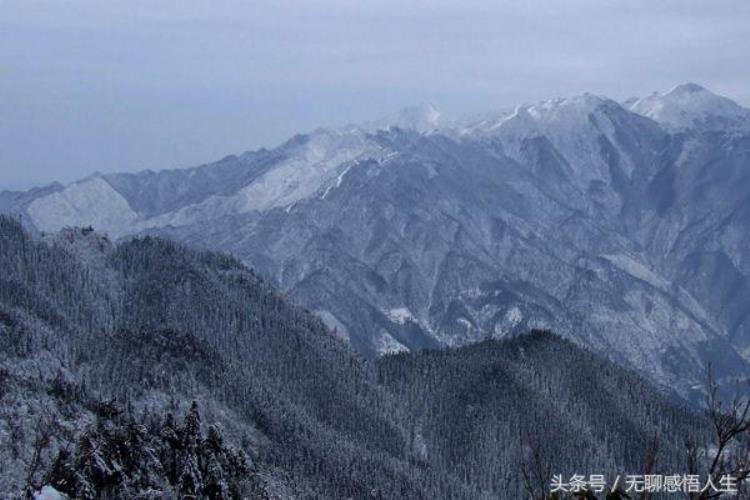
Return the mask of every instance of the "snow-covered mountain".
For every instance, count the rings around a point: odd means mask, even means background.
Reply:
[[[748,123],[750,119],[750,110],[742,107],[728,98],[716,95],[701,86],[694,83],[685,83],[677,86],[665,93],[655,93],[646,97],[633,100],[627,104],[629,109],[675,129],[690,129],[694,128],[723,130],[738,128],[744,131],[748,131]]]
[[[99,174],[67,186],[54,185],[28,193],[0,193],[0,210],[18,213],[35,229],[48,232],[66,225],[91,225],[116,237],[146,232],[166,235],[198,247],[232,252],[317,313],[355,348],[366,354],[473,342],[489,336],[502,337],[544,326],[647,373],[657,382],[677,388],[685,396],[702,377],[706,362],[713,361],[723,376],[748,373],[750,354],[750,164],[750,111],[695,84],[684,84],[668,92],[622,103],[588,94],[519,107],[456,126],[449,125],[434,108],[424,106],[369,125],[318,130],[295,137],[277,148],[230,156],[218,162],[188,169],[130,174]]]

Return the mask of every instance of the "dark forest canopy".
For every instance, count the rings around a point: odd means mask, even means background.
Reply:
[[[217,459],[236,472],[246,456],[252,484],[226,488],[226,496],[247,487],[259,495],[307,498],[515,498],[522,490],[519,467],[530,447],[543,447],[557,474],[638,472],[653,436],[673,436],[660,449],[659,466],[669,473],[682,467],[682,437],[702,437],[701,420],[639,377],[548,332],[536,332],[507,340],[491,340],[463,348],[387,356],[371,363],[352,353],[316,316],[294,304],[231,256],[189,250],[170,241],[148,237],[114,244],[94,231],[70,229],[37,240],[29,236],[17,221],[0,216],[0,448],[0,495],[14,495],[49,484],[63,470],[90,465],[91,442],[118,443],[125,432],[142,440],[165,465],[163,431],[173,415],[190,415],[192,402],[197,400],[203,422],[186,437],[186,423],[180,423],[181,441],[191,440],[201,477],[208,475],[208,461]],[[180,478],[174,474],[128,482],[132,488],[179,488]],[[122,415],[102,415],[101,405],[114,400]],[[204,447],[216,445],[218,432],[227,450],[208,455]],[[106,498],[105,489],[94,489],[91,498]],[[112,470],[112,456],[96,459]]]

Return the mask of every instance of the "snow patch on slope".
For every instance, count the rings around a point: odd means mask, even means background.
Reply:
[[[601,256],[619,269],[632,276],[651,285],[651,286],[662,291],[668,291],[670,284],[667,280],[659,276],[644,265],[627,255],[623,254],[610,254]]]
[[[505,319],[508,323],[514,327],[520,323],[523,319],[523,314],[517,306],[514,306],[507,311],[505,315]]]
[[[321,199],[325,199],[328,195],[332,189],[339,188],[343,182],[343,179],[353,166],[356,166],[360,161],[356,160],[355,161],[346,166],[346,167],[338,176],[335,183],[328,186],[325,190],[321,196]]]
[[[325,198],[331,190],[340,186],[345,175],[364,160],[383,158],[387,151],[359,128],[344,129],[319,129],[286,150],[286,157],[248,185],[233,194],[225,196],[212,196],[198,204],[186,206],[176,211],[144,221],[140,225],[140,229],[157,227],[186,225],[200,221],[208,221],[220,216],[257,211],[261,212],[277,208],[286,208],[288,212],[294,205],[319,193],[321,198]]]
[[[52,232],[66,226],[92,226],[99,231],[107,232],[113,239],[132,231],[138,216],[130,207],[126,199],[101,177],[91,177],[91,178],[72,184],[62,190],[36,199],[30,203],[26,210],[34,225],[41,231]]]
[[[399,324],[404,324],[408,321],[409,322],[418,323],[414,316],[408,308],[404,307],[399,308],[394,308],[388,311],[387,314],[388,318],[393,322]]]
[[[350,343],[350,336],[348,330],[343,323],[330,312],[326,310],[316,310],[315,312],[336,337],[347,343]]]
[[[497,338],[502,338],[513,332],[516,328],[524,319],[524,315],[518,306],[513,306],[507,309],[502,319],[495,324],[493,330],[493,335]]]
[[[470,330],[474,329],[474,325],[467,319],[464,317],[461,317],[457,318],[456,322],[462,325],[466,330]]]
[[[383,331],[377,342],[376,349],[378,355],[394,354],[401,352],[409,352],[408,348],[402,344],[387,332]]]
[[[340,175],[347,167],[348,163],[358,159],[380,156],[382,152],[381,147],[369,140],[364,133],[356,129],[343,132],[322,129],[313,134],[303,147],[286,160],[269,171],[237,194],[243,201],[242,211],[261,211],[286,206],[311,196],[330,185],[334,185],[338,180]]]
[[[64,500],[68,498],[67,496],[61,493],[57,490],[51,486],[47,485],[42,488],[39,492],[35,493],[34,500]]]

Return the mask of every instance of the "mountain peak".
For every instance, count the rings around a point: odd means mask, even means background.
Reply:
[[[750,125],[750,111],[742,107],[730,99],[713,93],[704,87],[694,83],[683,83],[664,93],[656,92],[646,97],[634,100],[628,103],[629,110],[652,119],[670,128],[677,129],[697,128],[703,130],[732,130],[740,128],[747,129]]]
[[[441,127],[444,121],[443,116],[437,108],[431,104],[427,103],[406,107],[393,114],[365,125],[366,130],[383,130],[395,127],[407,130],[412,130],[421,133],[429,132],[437,129]]]
[[[589,125],[589,115],[596,112],[609,103],[619,107],[617,103],[605,97],[590,93],[585,93],[568,97],[556,97],[535,103],[517,106],[512,110],[504,110],[488,114],[475,121],[469,123],[463,128],[464,133],[473,134],[495,134],[510,131],[515,134],[523,135],[544,133],[544,130],[551,128],[568,130],[584,124]]]
[[[666,94],[682,95],[700,92],[710,92],[704,87],[695,83],[691,82],[687,82],[676,86]]]
[[[607,98],[590,93],[584,93],[584,94],[567,97],[560,97],[546,100],[528,107],[529,114],[540,121],[554,123],[554,122],[587,121],[589,114],[594,113],[603,105],[611,100]]]
[[[419,105],[403,108],[398,114],[400,121],[410,126],[416,130],[424,129],[431,130],[437,128],[441,120],[442,114],[432,104],[424,103]]]

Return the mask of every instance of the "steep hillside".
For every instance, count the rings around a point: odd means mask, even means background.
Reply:
[[[512,498],[519,492],[518,468],[522,460],[521,436],[529,429],[540,439],[553,439],[550,449],[562,472],[581,466],[580,472],[634,470],[653,432],[683,436],[700,435],[700,419],[672,404],[641,378],[548,333],[457,349],[386,357],[375,365],[356,356],[317,317],[296,306],[232,257],[189,250],[165,240],[148,237],[116,244],[91,229],[67,229],[39,240],[30,237],[16,220],[0,217],[0,335],[0,495],[18,496],[26,485],[70,485],[78,467],[88,480],[75,479],[75,491],[94,491],[89,498],[111,498],[116,492],[126,497],[145,488],[187,488],[191,483],[216,488],[216,477],[226,477],[229,491],[254,491],[253,495],[286,498]],[[663,465],[681,464],[681,449],[670,445],[663,448]],[[584,458],[561,452],[583,445],[592,451]],[[217,463],[226,476],[211,472]]]
[[[192,252],[167,241],[148,238],[113,246],[107,239],[87,230],[69,229],[43,243],[29,238],[17,223],[5,218],[0,219],[0,266],[5,270],[0,288],[0,315],[2,319],[3,409],[3,438],[3,491],[20,491],[35,438],[34,425],[44,416],[73,432],[76,420],[92,421],[88,402],[116,399],[137,414],[185,410],[191,400],[199,400],[205,421],[222,423],[234,443],[242,443],[268,476],[269,488],[290,483],[297,494],[329,497],[366,495],[377,485],[390,498],[395,490],[412,497],[431,488],[424,471],[412,467],[392,401],[381,394],[367,371],[316,317],[295,306],[231,257]],[[68,388],[60,394],[55,389],[62,379]],[[16,426],[22,438],[11,434]]]
[[[404,353],[382,357],[377,363],[379,380],[407,404],[411,439],[434,462],[467,478],[469,483],[493,491],[522,489],[520,470],[531,449],[540,450],[547,467],[566,478],[582,471],[596,471],[609,477],[642,471],[652,438],[659,439],[658,469],[665,474],[685,468],[684,438],[696,435],[696,419],[688,410],[672,404],[634,373],[615,368],[607,362],[548,332],[536,332],[506,341],[489,340],[462,348],[412,354]],[[679,436],[683,439],[671,439],[666,436]]]

